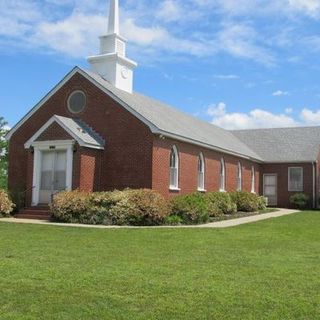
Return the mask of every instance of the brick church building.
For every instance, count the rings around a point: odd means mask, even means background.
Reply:
[[[152,188],[167,197],[195,192],[244,190],[267,196],[270,206],[289,207],[289,196],[300,191],[308,194],[314,208],[318,204],[320,127],[246,130],[240,131],[228,131],[181,112],[167,105],[133,91],[133,74],[137,64],[126,57],[126,41],[119,33],[119,13],[118,0],[111,0],[108,33],[100,38],[100,53],[96,56],[89,57],[90,71],[75,67],[26,115],[12,129],[7,136],[9,143],[9,189],[13,192],[23,192],[26,196],[26,206],[38,206],[50,203],[53,195],[60,191],[77,189],[89,191],[98,191],[129,188]]]

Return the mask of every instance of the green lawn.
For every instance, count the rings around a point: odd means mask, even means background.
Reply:
[[[320,212],[306,212],[224,230],[208,229],[142,229],[100,230],[0,223],[0,319],[42,319],[46,320],[57,319],[93,320],[112,319],[162,319],[166,320],[187,319],[255,319],[301,319],[305,320],[320,319]]]

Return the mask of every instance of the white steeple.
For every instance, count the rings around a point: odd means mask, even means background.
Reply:
[[[119,4],[118,0],[111,0],[110,2],[109,19],[108,30],[108,34],[112,34],[114,33],[119,34]]]
[[[87,59],[91,66],[92,70],[100,75],[116,87],[127,92],[132,93],[133,89],[133,70],[138,66],[135,62],[127,58],[126,57],[126,42],[128,41],[119,34],[119,0],[110,0],[109,20],[108,27],[108,33],[105,35],[100,37],[100,51],[99,55],[88,57]]]

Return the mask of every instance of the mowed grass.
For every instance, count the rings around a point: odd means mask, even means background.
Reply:
[[[224,230],[208,229],[139,229],[101,230],[0,223],[0,319],[60,319],[100,319],[259,319],[320,319],[320,212],[306,212]]]

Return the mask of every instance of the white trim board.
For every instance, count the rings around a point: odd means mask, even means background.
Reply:
[[[80,146],[85,147],[103,150],[104,148],[100,146],[86,143],[80,138],[61,121],[60,120],[57,116],[53,116],[24,144],[25,148],[27,149],[33,146],[38,142],[34,141],[54,123],[56,123],[78,142]]]
[[[40,194],[41,175],[42,153],[45,151],[50,151],[50,147],[54,146],[55,148],[52,152],[59,150],[65,150],[67,158],[66,177],[66,190],[71,191],[72,189],[73,165],[73,148],[75,141],[71,140],[63,140],[59,141],[42,141],[34,143],[34,154],[33,177],[33,181],[32,202],[32,206],[35,206],[39,204]]]

